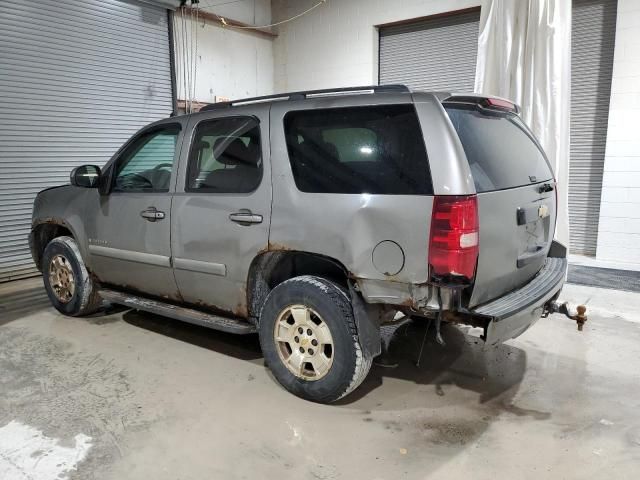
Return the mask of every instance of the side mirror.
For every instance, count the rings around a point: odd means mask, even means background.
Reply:
[[[72,171],[70,177],[71,184],[75,186],[87,188],[96,188],[98,185],[98,181],[101,171],[99,167],[94,165],[85,165],[74,168]]]

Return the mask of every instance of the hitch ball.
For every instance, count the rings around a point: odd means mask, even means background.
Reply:
[[[582,331],[584,324],[587,320],[586,311],[586,306],[580,304],[576,309],[577,313],[573,315],[571,314],[571,310],[568,304],[568,302],[560,303],[554,301],[549,304],[548,308],[547,313],[560,313],[573,320],[576,321],[578,327],[578,331]]]
[[[583,330],[583,326],[584,324],[587,320],[586,312],[586,308],[584,305],[580,305],[575,309],[577,310],[577,314],[572,317],[576,322],[578,327],[578,330],[581,331]]]

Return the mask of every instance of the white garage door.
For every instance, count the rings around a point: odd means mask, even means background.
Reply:
[[[474,85],[480,13],[479,8],[472,11],[433,18],[411,23],[380,28],[379,61],[379,84],[404,84],[415,90],[473,92]]]
[[[573,0],[572,27],[572,57],[571,110],[569,184],[570,249],[572,253],[595,255],[601,197],[613,61],[617,8],[617,0]]]
[[[104,164],[120,145],[138,129],[147,123],[171,115],[172,103],[168,20],[167,9],[133,0],[44,0],[33,1],[5,0],[0,2],[0,88],[3,97],[0,103],[0,282],[35,274],[27,243],[33,201],[37,192],[47,187],[67,183],[72,168],[85,163]]]

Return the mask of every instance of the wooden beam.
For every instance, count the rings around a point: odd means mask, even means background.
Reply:
[[[278,35],[267,29],[261,28],[242,22],[210,12],[206,11],[202,9],[198,9],[198,18],[206,20],[222,28],[228,28],[231,30],[248,33],[252,33],[271,39],[275,39]],[[191,13],[195,17],[196,9],[186,6],[177,10],[177,12],[183,12],[191,17]],[[225,23],[220,19],[223,18]],[[235,27],[242,27],[240,28],[233,28]]]
[[[197,101],[193,101],[192,104],[194,112],[194,113],[197,112],[203,107],[210,104],[210,103],[201,102]],[[178,99],[177,102],[177,107],[179,111],[186,112],[186,101],[182,99]]]
[[[395,26],[408,25],[428,20],[453,16],[467,13],[476,12],[480,12],[481,8],[480,6],[475,6],[477,7],[473,7],[450,11],[440,13],[431,15],[396,21],[382,24],[378,24],[374,27],[381,28]]]

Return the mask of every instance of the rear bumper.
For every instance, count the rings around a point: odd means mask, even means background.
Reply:
[[[530,282],[517,290],[513,291],[506,295],[476,308],[468,312],[474,316],[482,318],[486,324],[484,338],[487,345],[495,345],[519,336],[538,320],[544,313],[549,302],[556,299],[564,284],[567,270],[567,260],[564,255],[560,257],[548,257],[543,267]]]

